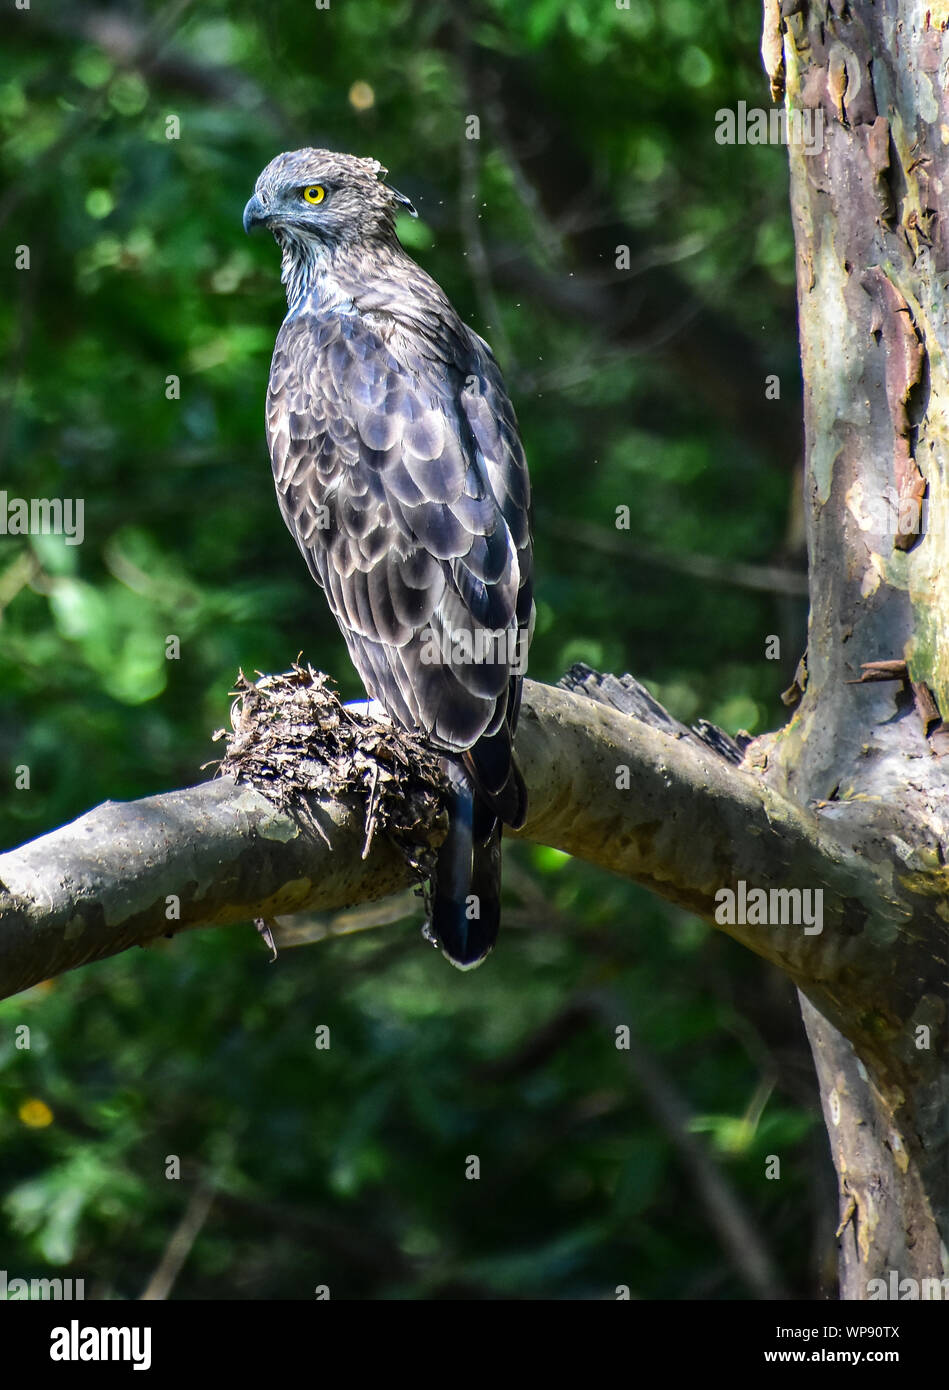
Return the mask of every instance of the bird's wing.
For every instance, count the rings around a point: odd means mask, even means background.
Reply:
[[[442,748],[458,752],[480,744],[478,777],[497,789],[510,772],[511,740],[520,681],[511,672],[514,638],[529,625],[531,610],[529,484],[514,415],[492,356],[475,336],[466,337],[465,361],[423,336],[391,347],[381,328],[355,313],[326,320],[301,312],[287,319],[277,339],[268,392],[267,431],[281,511],[314,576],[322,585],[365,686],[403,726],[421,728]],[[467,660],[479,630],[512,633],[507,650],[484,652],[485,660]]]

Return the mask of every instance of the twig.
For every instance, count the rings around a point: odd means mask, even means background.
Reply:
[[[182,1218],[168,1242],[161,1259],[141,1297],[141,1301],[159,1301],[167,1298],[191,1251],[210,1213],[215,1197],[214,1183],[204,1178],[192,1192]]]

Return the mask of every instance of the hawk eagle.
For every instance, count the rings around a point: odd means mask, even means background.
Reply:
[[[387,170],[375,160],[314,149],[279,154],[262,172],[242,215],[245,229],[269,226],[280,248],[289,310],[275,342],[266,407],[266,428],[280,510],[313,576],[323,589],[366,690],[399,726],[423,732],[438,751],[450,784],[448,834],[438,853],[431,895],[431,930],[449,961],[464,969],[478,964],[494,946],[499,926],[501,825],[523,825],[527,793],[512,750],[527,646],[533,624],[530,482],[513,409],[489,345],[461,320],[439,285],[406,254],[395,233],[395,216],[400,207],[416,215],[409,200],[382,180]]]

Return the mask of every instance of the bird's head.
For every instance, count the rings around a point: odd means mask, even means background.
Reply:
[[[243,223],[246,232],[260,225],[269,227],[284,249],[288,242],[309,244],[308,250],[328,252],[337,246],[392,237],[396,211],[401,207],[416,216],[410,200],[380,179],[387,171],[377,160],[310,148],[280,154],[260,173],[253,195],[244,208]]]

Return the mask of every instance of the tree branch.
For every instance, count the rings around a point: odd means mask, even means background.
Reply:
[[[808,936],[800,925],[728,925],[728,933],[784,970],[846,1031],[848,1002],[862,993],[862,1006],[851,1017],[865,1016],[867,1000],[897,1016],[904,984],[893,968],[893,934],[912,911],[898,900],[889,868],[850,849],[829,833],[815,814],[798,808],[746,767],[737,767],[672,719],[633,682],[597,677],[581,686],[583,694],[526,681],[516,746],[530,794],[530,817],[521,837],[557,848],[634,880],[707,920],[714,920],[717,891],[740,880],[760,888],[823,888],[823,932]],[[191,788],[126,803],[108,802],[62,828],[0,857],[0,998],[53,975],[191,927],[223,925],[309,909],[331,909],[388,896],[418,878],[392,839],[377,832],[364,858],[368,809],[363,794],[324,788],[283,809],[249,783],[227,775]],[[242,715],[231,749],[247,749],[264,726],[274,678],[254,686],[256,727]],[[415,827],[419,846],[436,846],[445,830],[435,802]],[[361,767],[373,765],[359,717],[346,710],[346,727],[355,726]],[[879,923],[879,902],[892,906],[891,930],[885,937],[861,930],[868,921]],[[268,756],[277,768],[290,756],[267,745]],[[294,705],[294,738],[300,740],[300,705]],[[632,714],[610,707],[609,700],[625,702]]]

